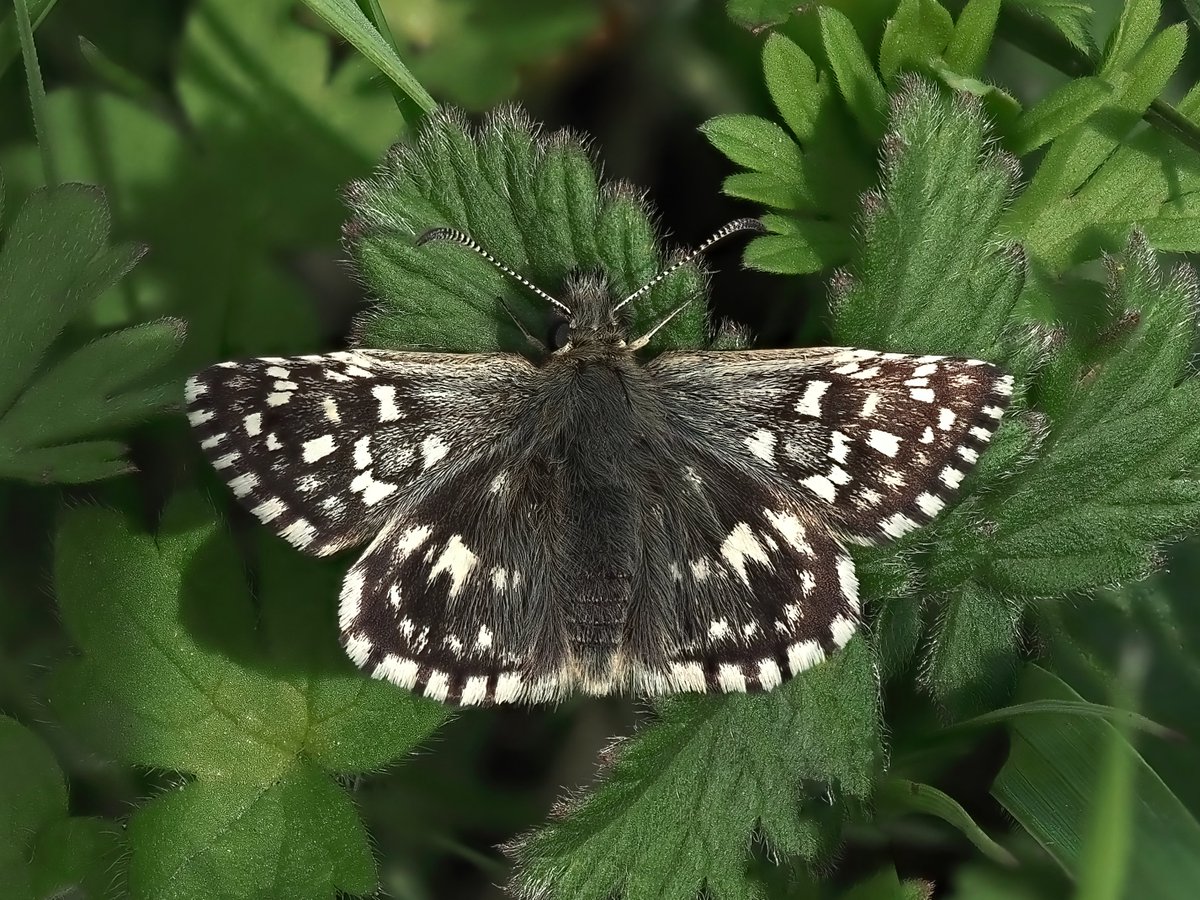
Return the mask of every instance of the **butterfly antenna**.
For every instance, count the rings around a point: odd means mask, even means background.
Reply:
[[[758,219],[743,218],[732,221],[721,228],[705,241],[693,250],[661,272],[644,285],[617,304],[613,311],[619,310],[626,305],[644,295],[679,269],[691,263],[716,244],[733,235],[745,232],[764,233],[767,229]]]
[[[466,233],[456,229],[445,227],[438,227],[426,231],[417,238],[416,243],[418,247],[432,241],[450,241],[471,249],[487,260],[498,269],[536,295],[542,298],[568,316],[572,314],[571,310],[564,304],[497,259]]]

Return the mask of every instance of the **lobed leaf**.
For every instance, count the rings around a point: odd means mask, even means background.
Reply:
[[[50,749],[40,738],[10,717],[0,716],[0,881],[9,900],[30,900],[78,894],[98,898],[117,898],[123,894],[122,836],[114,825],[95,818],[68,817],[66,782]]]
[[[649,281],[667,262],[658,250],[649,211],[630,187],[602,184],[582,140],[566,132],[544,135],[515,109],[490,115],[479,130],[470,129],[459,115],[447,111],[430,118],[413,143],[395,147],[377,177],[350,185],[346,195],[353,214],[345,232],[358,269],[380,303],[357,324],[356,339],[366,346],[398,348],[433,347],[443,350],[521,349],[527,345],[504,309],[512,310],[536,338],[549,334],[552,309],[474,253],[458,245],[436,242],[418,247],[414,239],[437,225],[464,229],[490,253],[552,294],[560,293],[567,276],[575,270],[603,273],[615,295],[625,296]],[[633,309],[634,329],[647,329],[667,312],[701,294],[703,281],[698,267],[687,266],[656,286]],[[657,334],[652,346],[698,346],[707,341],[707,312],[697,301]]]
[[[230,541],[199,498],[185,495],[171,502],[157,536],[145,533],[116,513],[87,507],[65,512],[56,553],[56,586],[64,623],[84,654],[79,662],[60,669],[53,692],[55,711],[107,752],[128,763],[186,773],[186,783],[137,809],[130,822],[130,891],[134,897],[196,898],[256,895],[333,898],[335,890],[361,895],[376,890],[376,875],[366,836],[349,797],[328,775],[372,770],[410,751],[445,718],[445,710],[382,683],[360,678],[337,649],[330,596],[335,593],[336,571],[313,560],[266,560],[260,591],[263,623],[257,630],[241,564]]]
[[[670,700],[659,704],[657,720],[608,752],[603,779],[586,797],[566,800],[553,823],[524,837],[510,848],[516,863],[514,889],[520,897],[604,900],[617,891],[625,899],[692,900],[703,886],[715,900],[756,896],[756,888],[747,881],[747,846],[757,834],[776,852],[818,859],[828,852],[827,828],[836,831],[842,815],[838,807],[842,798],[865,799],[871,794],[879,748],[875,677],[869,648],[856,638],[841,653],[769,694]]]
[[[41,483],[87,481],[129,471],[123,447],[115,442],[86,439],[130,426],[176,404],[176,390],[161,374],[182,343],[184,328],[181,322],[163,322],[103,335],[91,344],[71,351],[53,350],[62,330],[135,265],[145,248],[129,245],[108,246],[109,212],[101,191],[84,185],[72,184],[36,191],[17,213],[0,252],[0,355],[6,362],[0,373],[0,476]]]

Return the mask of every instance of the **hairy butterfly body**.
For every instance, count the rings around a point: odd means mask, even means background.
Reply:
[[[648,334],[629,341],[622,309],[651,285],[617,303],[599,279],[576,280],[561,304],[498,263],[567,316],[553,346],[533,361],[515,353],[441,354],[371,350],[221,363],[188,380],[188,416],[211,463],[255,516],[298,548],[320,556],[367,545],[346,576],[340,599],[340,626],[347,653],[365,671],[441,701],[465,704],[551,700],[572,693],[769,690],[847,643],[859,620],[858,580],[845,544],[892,540],[929,521],[944,508],[995,432],[1012,391],[1012,379],[984,361],[836,348],[786,350],[667,352],[646,360],[638,353],[668,316]],[[746,219],[726,226],[692,256],[729,234],[759,227]],[[424,238],[450,239],[488,255],[464,234],[439,229]]]

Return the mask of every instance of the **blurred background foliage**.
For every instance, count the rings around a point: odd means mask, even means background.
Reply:
[[[393,141],[411,139],[420,101],[385,78],[326,13],[358,5],[277,0],[27,0],[47,96],[38,148],[13,8],[0,9],[0,153],[5,244],[0,269],[0,524],[0,896],[332,897],[336,891],[420,900],[501,896],[511,863],[496,847],[545,823],[555,800],[614,766],[613,737],[631,733],[647,712],[627,699],[588,700],[553,709],[505,709],[453,717],[354,681],[329,660],[337,568],[297,560],[230,515],[234,541],[213,525],[205,497],[225,499],[194,453],[182,416],[160,416],[185,374],[216,359],[338,348],[371,297],[346,264],[342,187],[372,174]],[[1072,159],[1006,208],[1005,232],[1025,240],[1031,262],[1022,303],[1073,341],[1102,329],[1118,344],[1127,336],[1096,300],[1100,251],[1122,251],[1129,224],[1151,220],[1150,243],[1175,252],[1200,248],[1190,204],[1200,118],[1186,96],[1200,78],[1194,3],[1005,1],[996,42],[955,40],[954,22],[996,14],[1002,3],[862,0],[801,5],[770,0],[363,0],[366,15],[386,18],[396,53],[432,98],[475,114],[517,100],[540,122],[588,134],[607,176],[644,187],[671,242],[694,245],[733,216],[770,214],[771,235],[749,246],[743,269],[729,250],[713,259],[712,307],[771,347],[830,341],[829,270],[852,259],[862,191],[876,184],[887,110],[871,98],[911,69],[977,96],[1029,177],[1045,160]],[[809,790],[792,857],[752,840],[723,848],[738,876],[710,891],[722,896],[992,899],[1192,895],[1200,866],[1200,603],[1200,543],[1143,547],[1173,530],[1158,522],[1129,546],[1114,579],[1158,569],[1130,586],[1053,589],[1068,601],[1032,604],[1024,620],[1007,614],[1003,597],[967,593],[937,626],[975,649],[999,648],[986,695],[961,699],[937,688],[983,662],[919,654],[921,598],[874,623],[891,655],[882,657],[890,773],[869,792]],[[752,115],[786,125],[807,153],[805,179],[771,170],[791,150],[763,154]],[[813,59],[810,98],[837,91],[853,100],[813,119],[777,88]],[[229,702],[228,741],[189,720],[192,696],[210,689]],[[868,560],[864,576],[877,595],[914,590],[896,565]],[[95,720],[121,701],[154,728],[120,731]],[[961,544],[952,525],[929,574],[952,580]],[[675,722],[720,736],[721,723],[675,710]],[[840,677],[870,679],[867,660],[847,654]],[[856,710],[815,704],[825,730]],[[1094,375],[1086,346],[1063,378]],[[184,571],[203,571],[205,592],[181,589]],[[178,681],[158,681],[174,658],[189,661]],[[56,314],[22,318],[14,297]],[[326,732],[303,726],[323,708],[331,710]],[[39,187],[54,181],[98,185],[93,189]],[[154,665],[163,645],[177,656]]]

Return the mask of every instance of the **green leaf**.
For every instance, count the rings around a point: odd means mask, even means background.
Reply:
[[[145,250],[131,245],[108,247],[109,217],[107,205],[99,190],[79,184],[36,191],[16,214],[0,254],[0,357],[6,361],[0,372],[0,476],[36,482],[75,482],[117,474],[129,469],[120,444],[83,440],[99,433],[122,429],[177,403],[175,386],[162,382],[161,370],[170,362],[183,339],[183,323],[168,321],[112,333],[72,352],[50,352],[63,329],[134,266]]]
[[[801,170],[803,158],[799,147],[780,126],[759,117],[732,114],[719,116],[707,121],[701,128],[712,144],[736,164],[772,176],[784,182],[794,179]],[[803,197],[804,201],[811,203],[811,197]]]
[[[752,28],[780,24],[788,20],[795,11],[797,5],[791,0],[726,0],[726,13],[732,20],[746,27]]]
[[[67,817],[67,792],[64,778],[50,749],[40,738],[11,718],[0,716],[0,881],[9,900],[39,900],[79,893],[90,898],[121,896],[120,837],[114,826],[96,819]]]
[[[879,69],[886,82],[894,79],[902,67],[921,66],[941,56],[954,35],[955,27],[950,14],[934,0],[901,0],[894,16],[888,21],[880,48]]]
[[[882,780],[877,792],[877,804],[880,815],[885,817],[915,813],[935,816],[955,828],[988,858],[1003,865],[1015,865],[1017,861],[1013,855],[989,836],[971,817],[961,805],[947,794],[930,785],[917,783],[893,776]]]
[[[170,503],[158,534],[146,534],[116,513],[90,507],[64,513],[56,554],[56,586],[64,623],[84,654],[76,664],[60,668],[53,693],[57,713],[123,762],[187,773],[189,782],[138,809],[130,822],[130,891],[135,898],[211,898],[251,895],[332,898],[335,890],[367,895],[377,888],[373,859],[352,802],[329,774],[371,771],[410,751],[446,717],[445,709],[356,673],[335,643],[336,625],[329,597],[336,595],[337,570],[271,545],[265,548],[260,582],[261,626],[256,630],[241,564],[228,536],[197,497],[185,496]]]
[[[976,76],[980,74],[992,44],[1001,6],[1001,0],[969,0],[959,15],[944,56],[947,65],[953,70],[964,75]]]
[[[828,79],[822,79],[811,59],[793,42],[784,36],[773,33],[765,40],[762,56],[764,81],[774,104],[785,124],[803,145],[816,137],[821,114],[829,93]]]
[[[1126,136],[1138,123],[1151,102],[1160,94],[1180,62],[1187,41],[1183,25],[1170,27],[1154,36],[1127,71],[1108,80],[1113,92],[1101,112],[1054,140],[1028,187],[1006,214],[1006,229],[1023,241],[1031,254],[1056,271],[1096,256],[1100,250],[1116,250],[1134,224],[1171,211],[1174,199],[1189,193],[1189,184],[1196,180],[1196,165],[1191,158],[1177,162],[1169,155],[1147,160],[1146,149],[1165,139],[1158,134],[1136,136],[1121,146]],[[1194,232],[1193,241],[1200,240],[1200,233]]]
[[[994,706],[1011,692],[1017,671],[1018,616],[1014,606],[1001,595],[978,583],[968,582],[952,593],[944,602],[936,628],[935,639],[928,651],[923,678],[931,693],[953,720]]]
[[[371,62],[419,107],[428,114],[436,110],[437,104],[397,56],[393,48],[376,29],[352,0],[304,0],[302,1]]]
[[[114,230],[146,242],[154,249],[118,290],[107,291],[91,312],[92,324],[107,328],[171,316],[187,321],[189,339],[180,356],[183,371],[237,356],[283,354],[316,350],[320,339],[312,277],[298,278],[298,263],[322,268],[340,253],[340,225],[345,213],[337,191],[349,180],[366,175],[403,128],[385,81],[367,61],[356,54],[337,60],[328,34],[303,24],[292,0],[201,0],[188,6],[171,73],[179,108],[168,114],[115,93],[68,88],[49,93],[49,115],[61,145],[55,149],[65,178],[104,183],[113,208]],[[4,151],[4,169],[17,194],[26,193],[38,178],[35,148],[23,144]]]
[[[1024,155],[1057,138],[1089,119],[1107,103],[1112,92],[1110,85],[1100,78],[1088,77],[1072,80],[1046,95],[1035,105],[1024,112],[1016,121],[1006,138],[1007,147],[1018,155]]]
[[[417,248],[414,238],[433,226],[462,228],[496,257],[551,293],[558,293],[573,269],[604,272],[614,293],[625,296],[643,285],[664,267],[647,208],[629,187],[601,185],[591,158],[578,138],[565,132],[544,136],[526,118],[511,111],[492,115],[478,131],[450,112],[431,117],[413,143],[395,148],[379,177],[351,184],[346,193],[354,215],[346,230],[358,269],[381,304],[357,325],[357,339],[365,345],[394,348],[431,347],[459,351],[524,347],[525,342],[503,308],[512,310],[535,336],[547,333],[550,311],[543,302],[481,258],[457,245],[437,242]],[[682,267],[633,306],[634,330],[647,329],[667,312],[702,293],[698,268]],[[651,346],[699,346],[707,340],[706,309],[695,302],[657,335]]]
[[[702,125],[701,131],[732,160],[753,170],[728,176],[723,187],[727,194],[758,202],[788,215],[767,215],[763,220],[776,235],[757,239],[748,245],[743,261],[752,268],[784,274],[813,272],[843,262],[852,248],[851,217],[858,193],[867,186],[872,165],[832,86],[832,73],[817,69],[810,57],[788,38],[773,33],[763,45],[764,78],[774,102],[795,141],[776,124],[760,118],[742,115],[719,116]]]
[[[818,11],[823,45],[830,66],[836,77],[840,91],[864,136],[873,144],[883,134],[887,111],[887,95],[850,20],[840,12],[830,7],[822,6]]]
[[[900,882],[894,868],[888,867],[871,877],[859,882],[845,892],[839,895],[843,900],[930,900],[933,893],[933,885],[927,882],[913,881]]]
[[[892,132],[885,138],[881,189],[864,198],[859,258],[835,288],[834,342],[847,346],[881,347],[919,353],[948,353],[997,359],[1021,286],[1024,266],[1020,254],[996,241],[996,230],[1018,174],[1010,158],[987,147],[988,133],[980,109],[961,95],[949,99],[927,82],[910,78],[895,97]]]
[[[1091,25],[1093,10],[1091,6],[1078,0],[1005,0],[1005,4],[1029,17],[1043,22],[1050,26],[1073,46],[1087,56],[1094,56],[1096,52],[1095,44],[1091,32]]]
[[[1099,344],[1056,358],[1039,384],[1040,404],[1054,422],[1047,443],[1049,450],[1012,482],[1010,492],[994,501],[1004,509],[987,547],[984,567],[990,583],[1001,591],[1030,597],[1060,595],[1134,577],[1147,570],[1158,542],[1200,517],[1200,485],[1193,476],[1200,461],[1200,383],[1188,376],[1197,288],[1192,272],[1180,268],[1164,280],[1144,236],[1134,235],[1123,257],[1111,263],[1110,308],[1121,311]]]
[[[1117,740],[1133,771],[1134,796],[1130,812],[1132,843],[1128,884],[1137,885],[1139,895],[1166,899],[1190,897],[1200,872],[1200,825],[1111,725],[1099,720],[1074,716],[1036,716],[1016,718],[1010,726],[1011,754],[992,786],[992,793],[1019,825],[1030,833],[1066,871],[1078,877],[1082,874],[1084,838],[1096,808],[1095,803],[1107,754]],[[1079,696],[1049,672],[1031,666],[1025,670],[1018,693],[1020,700],[1059,699],[1079,700]]]
[[[757,831],[775,852],[820,859],[828,852],[827,828],[836,829],[841,816],[838,798],[867,798],[872,789],[879,742],[872,657],[864,642],[854,639],[842,652],[768,695],[677,699],[659,704],[659,718],[609,753],[603,780],[587,797],[568,802],[561,819],[523,838],[510,849],[516,862],[515,888],[519,896],[602,900],[619,891],[625,899],[692,900],[703,886],[715,900],[755,896],[747,879],[747,846]],[[832,809],[825,790],[836,799]]]
[[[1161,13],[1160,0],[1129,0],[1123,6],[1116,26],[1110,35],[1104,54],[1099,74],[1103,76],[1109,76],[1127,69],[1144,47],[1157,28]]]

